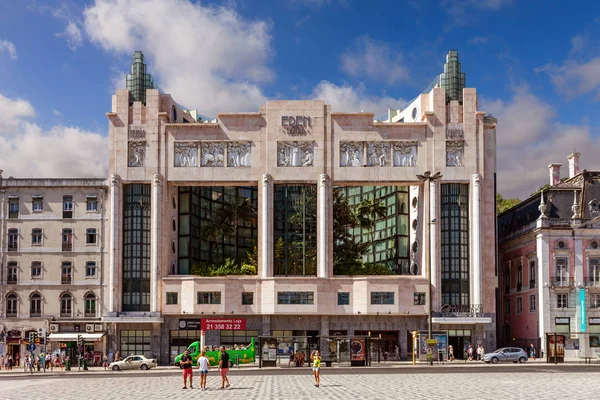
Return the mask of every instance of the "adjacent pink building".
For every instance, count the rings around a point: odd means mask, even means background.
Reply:
[[[591,356],[600,345],[600,218],[600,171],[579,170],[579,152],[569,155],[569,177],[561,181],[560,170],[561,164],[549,164],[550,187],[538,193],[498,216],[499,275],[498,329],[499,345],[515,345],[527,348],[532,342],[538,350],[546,352],[546,335],[555,333],[564,334],[569,341],[565,349],[565,358]]]

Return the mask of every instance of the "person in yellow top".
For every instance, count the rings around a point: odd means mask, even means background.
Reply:
[[[320,370],[321,358],[320,354],[318,350],[317,350],[312,353],[311,358],[313,362],[313,372],[315,379],[315,386],[318,387],[320,386]]]

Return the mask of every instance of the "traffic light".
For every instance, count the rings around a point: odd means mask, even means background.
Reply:
[[[77,338],[78,349],[79,347],[80,349],[83,345],[83,339],[82,335],[78,335]]]
[[[30,332],[29,335],[29,342],[30,344],[34,344],[38,336],[38,333],[36,332]]]

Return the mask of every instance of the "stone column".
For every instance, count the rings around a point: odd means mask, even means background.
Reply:
[[[321,318],[320,335],[321,337],[319,341],[319,345],[320,351],[322,358],[327,360],[331,359],[329,349],[329,341],[322,336],[328,336],[330,328],[329,319],[329,315],[323,315],[319,318]]]
[[[264,278],[266,277],[273,276],[272,259],[272,251],[273,233],[271,219],[271,212],[274,206],[273,203],[273,188],[272,179],[269,174],[263,174],[262,178],[261,199],[261,211],[260,215],[261,231],[260,251],[261,257],[261,263],[260,276]]]
[[[472,237],[472,243],[471,247],[472,251],[472,257],[473,263],[471,280],[472,284],[471,304],[480,305],[482,304],[482,276],[481,239],[481,176],[478,174],[472,174],[472,219],[471,223]]]
[[[550,332],[554,329],[551,327],[550,308],[551,301],[550,299],[553,294],[551,291],[549,279],[550,278],[549,269],[549,257],[551,256],[548,236],[543,233],[538,233],[536,236],[537,274],[538,294],[538,310],[539,336],[541,340],[540,350],[546,354],[546,345],[545,341],[547,332]]]
[[[121,188],[122,186],[120,177],[116,174],[112,174],[110,178],[110,210],[111,214],[109,220],[110,241],[109,258],[108,289],[108,312],[112,313],[116,312],[116,307],[117,285],[118,279],[116,275],[119,255],[120,242],[120,229],[121,225],[120,216],[120,210]]]
[[[328,195],[329,183],[327,174],[320,174],[318,186],[318,276],[320,278],[328,278],[329,274],[328,261],[328,243],[329,245],[328,227],[329,223],[328,218]]]
[[[151,224],[151,260],[150,283],[150,312],[158,312],[160,301],[159,285],[160,273],[160,248],[162,244],[161,235],[161,223],[160,218],[162,213],[161,210],[163,204],[161,196],[162,176],[159,174],[153,174],[152,194],[151,205],[152,209]]]
[[[434,180],[429,180],[429,207],[430,211],[429,215],[430,247],[430,280],[433,293],[431,297],[432,305],[436,304],[435,298],[438,297],[438,283],[437,262],[438,258],[437,217],[437,182]]]

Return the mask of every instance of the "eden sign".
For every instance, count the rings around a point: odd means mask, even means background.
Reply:
[[[311,126],[311,117],[303,116],[281,116],[281,125],[286,133],[292,136],[302,136],[308,134],[308,130]]]

